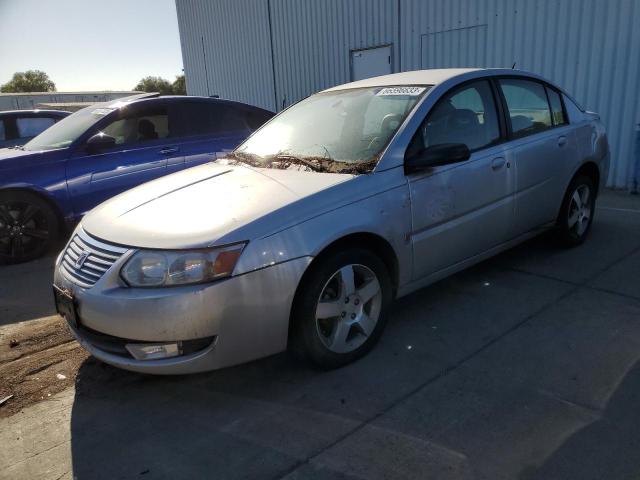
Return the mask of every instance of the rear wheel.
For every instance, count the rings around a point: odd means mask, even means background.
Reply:
[[[584,242],[590,230],[593,219],[595,208],[595,189],[593,181],[589,176],[579,176],[573,180],[567,190],[557,221],[557,235],[562,244],[566,246],[575,246]]]
[[[0,264],[9,264],[20,263],[37,258],[49,251],[57,238],[59,226],[55,213],[49,204],[38,196],[29,192],[17,191],[0,192]]]
[[[386,323],[386,313],[392,298],[392,289],[390,279],[385,265],[377,256],[366,250],[351,248],[333,253],[318,260],[301,284],[294,305],[293,317],[294,327],[293,334],[294,350],[322,368],[335,368],[351,362],[367,353],[377,343]]]

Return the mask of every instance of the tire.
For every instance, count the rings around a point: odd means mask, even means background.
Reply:
[[[304,357],[320,368],[327,369],[337,368],[352,362],[366,354],[378,341],[386,324],[388,309],[392,301],[392,285],[388,271],[383,261],[369,250],[349,247],[343,250],[331,252],[317,259],[303,278],[295,298],[292,313],[292,351]]]
[[[595,211],[595,204],[596,192],[593,180],[588,176],[578,176],[573,179],[566,192],[556,223],[556,236],[561,245],[568,247],[573,247],[582,244],[585,240],[591,228]]]
[[[39,257],[50,251],[58,238],[60,225],[57,217],[51,206],[38,195],[25,191],[6,191],[0,193],[0,264],[11,264],[22,263]]]

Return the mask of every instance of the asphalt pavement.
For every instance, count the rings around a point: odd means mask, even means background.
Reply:
[[[120,371],[89,358],[80,365],[74,386],[0,421],[0,478],[157,479],[169,478],[262,479],[630,479],[640,475],[640,198],[606,191],[599,201],[591,236],[583,246],[563,251],[545,235],[396,302],[380,344],[364,359],[341,369],[327,372],[317,371],[282,354],[234,368],[184,377],[152,377]],[[50,300],[51,258],[0,270],[0,321],[7,324],[53,314]]]

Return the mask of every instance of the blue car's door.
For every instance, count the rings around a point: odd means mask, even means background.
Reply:
[[[182,141],[182,150],[185,160],[185,168],[208,162],[216,159],[231,151],[249,135],[252,131],[245,119],[245,109],[235,106],[232,102],[201,99],[191,99],[182,102],[178,108],[181,114],[180,126]]]
[[[98,204],[115,195],[140,184],[167,174],[170,168],[182,168],[184,157],[174,132],[175,126],[174,110],[170,104],[156,101],[140,102],[120,111],[105,124],[101,124],[94,133],[101,132],[114,138],[115,146],[95,153],[89,152],[84,145],[77,146],[67,164],[67,185],[75,215],[79,217]]]

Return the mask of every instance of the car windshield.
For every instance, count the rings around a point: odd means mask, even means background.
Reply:
[[[375,167],[381,153],[398,129],[406,117],[429,87],[424,86],[382,87],[360,88],[319,93],[304,100],[284,111],[255,133],[226,158],[230,160],[245,163],[258,167],[340,173],[368,173]]]
[[[80,110],[56,123],[24,145],[22,149],[31,151],[50,150],[68,147],[70,145],[93,125],[113,110],[108,108],[101,108],[97,104]]]

